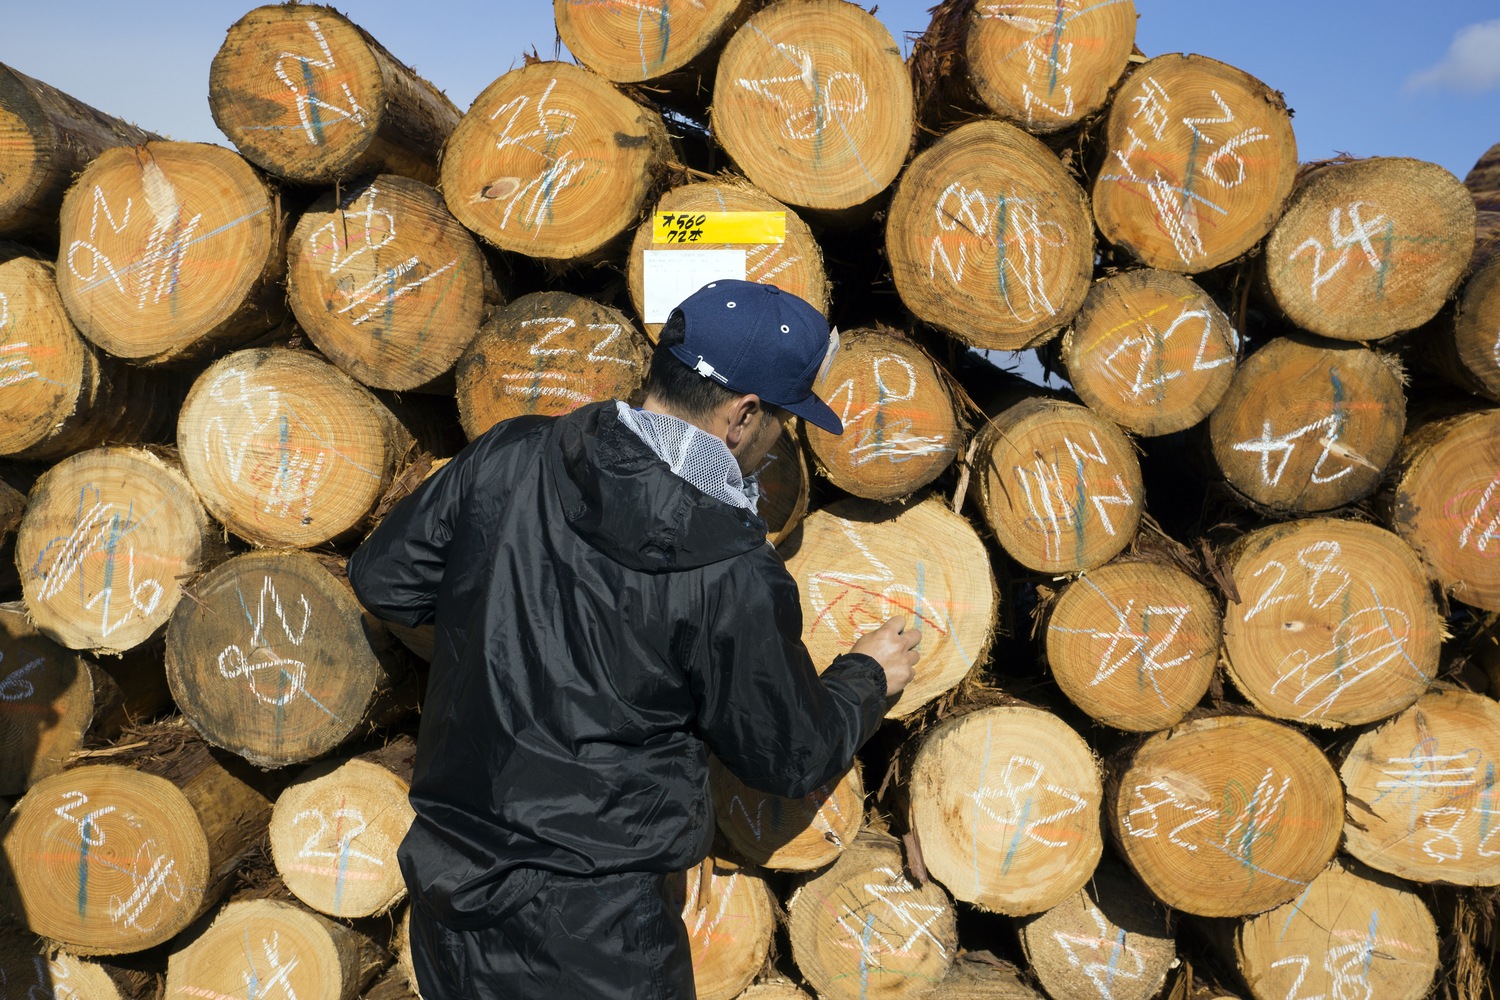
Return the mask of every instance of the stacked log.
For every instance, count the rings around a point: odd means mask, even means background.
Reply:
[[[392,636],[432,657],[432,635],[387,629],[358,607],[341,572],[358,539],[452,451],[502,421],[616,398],[633,405],[676,286],[708,265],[802,295],[842,330],[816,382],[846,433],[790,425],[760,470],[760,514],[802,595],[801,633],[819,669],[892,615],[923,632],[917,675],[849,768],[799,800],[767,795],[710,761],[714,853],[679,879],[699,996],[772,1000],[813,997],[1203,997],[1201,967],[1240,996],[1446,996],[1475,1000],[1476,889],[1499,884],[1493,774],[1500,724],[1477,667],[1493,666],[1499,376],[1495,156],[1460,183],[1436,165],[1403,158],[1335,161],[1302,169],[1281,95],[1240,70],[1200,55],[1132,55],[1136,6],[1127,0],[940,3],[908,63],[875,17],[841,0],[661,0],[653,6],[554,0],[559,32],[582,65],[532,60],[492,82],[466,115],[341,13],[316,4],[260,6],[231,26],[209,72],[209,104],[236,149],[159,141],[0,66],[0,238],[0,318],[0,543],[16,549],[0,615],[0,897],[26,933],[0,956],[0,990],[229,996],[251,976],[305,996],[415,997],[395,850],[412,818],[406,799],[422,673]],[[1003,352],[1036,347],[1069,384],[1048,391],[1005,377]]]

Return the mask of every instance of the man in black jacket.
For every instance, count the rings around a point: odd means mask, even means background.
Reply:
[[[863,637],[819,676],[802,641],[798,588],[765,538],[753,475],[792,414],[839,434],[840,420],[811,390],[831,341],[825,319],[804,300],[768,285],[720,280],[694,293],[673,312],[653,358],[643,409],[613,401],[590,405],[561,418],[523,417],[501,423],[474,441],[388,516],[349,561],[349,577],[365,607],[382,618],[410,626],[435,622],[435,645],[410,796],[417,817],[398,854],[411,895],[411,952],[424,1000],[624,998],[691,1000],[694,990],[686,932],[666,878],[704,858],[715,830],[706,777],[709,751],[752,787],[783,796],[802,797],[843,772],[913,673],[918,635],[896,618]]]

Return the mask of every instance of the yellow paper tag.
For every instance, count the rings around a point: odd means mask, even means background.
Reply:
[[[653,243],[660,244],[780,244],[785,242],[786,212],[658,212],[654,214]]]

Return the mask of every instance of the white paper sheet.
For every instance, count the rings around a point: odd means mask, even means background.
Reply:
[[[644,322],[653,324],[664,323],[674,308],[684,299],[707,283],[719,279],[747,279],[746,251],[742,249],[696,250],[644,250],[643,272]]]

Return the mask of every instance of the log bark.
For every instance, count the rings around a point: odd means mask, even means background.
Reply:
[[[1092,200],[1096,220],[1102,237],[1149,267],[1194,274],[1225,264],[1246,252],[1266,235],[1280,216],[1295,179],[1298,158],[1288,110],[1281,95],[1242,70],[1200,55],[1161,55],[1134,68],[1116,93],[1107,119],[1104,161],[1095,178]]]
[[[813,1000],[812,996],[789,982],[780,981],[755,984],[740,995],[740,1000]]]
[[[901,177],[888,210],[885,237],[891,275],[904,304],[921,319],[978,348],[1016,350],[1036,346],[1052,338],[1072,320],[1088,292],[1094,265],[1094,234],[1086,194],[1049,148],[1017,127],[994,121],[975,121],[948,132],[914,158]]]
[[[650,356],[649,343],[630,319],[612,307],[567,292],[545,291],[521,296],[496,314],[480,330],[457,363],[455,377],[459,417],[465,434],[472,440],[505,419],[526,414],[560,415],[592,402],[615,398],[638,403]]]
[[[963,450],[965,428],[945,372],[924,350],[896,331],[879,328],[843,332],[837,350],[814,385],[815,392],[840,416],[844,430],[838,435],[804,422],[802,429],[819,469],[833,484],[858,497],[887,502],[911,496],[942,474]]]
[[[1493,698],[1458,690],[1434,689],[1393,719],[1360,735],[1339,770],[1348,794],[1344,850],[1371,867],[1409,880],[1476,886],[1500,885],[1500,827],[1495,774],[1500,757],[1500,707]]]
[[[1304,172],[1266,243],[1264,258],[1267,283],[1276,306],[1300,329],[1341,340],[1367,342],[1419,327],[1434,317],[1467,272],[1474,245],[1475,210],[1471,194],[1443,167],[1409,158],[1376,158],[1331,164]]]
[[[973,453],[981,513],[1007,553],[1023,565],[1047,573],[1076,572],[1096,568],[1117,556],[1136,534],[1145,497],[1139,464],[1132,445],[1115,425],[1084,406],[1035,396],[1001,411],[980,431]]]
[[[1351,863],[1336,862],[1314,879],[1299,899],[1244,921],[1235,932],[1235,948],[1238,965],[1254,1000],[1283,1000],[1285,996],[1378,997],[1382,1000],[1419,1000],[1427,995],[1439,963],[1437,927],[1425,904],[1410,887]]]
[[[167,622],[182,595],[182,584],[222,557],[222,544],[214,539],[208,517],[187,479],[175,465],[142,449],[109,447],[85,451],[59,462],[36,480],[17,536],[16,549],[28,614],[45,635],[68,648],[120,653],[142,644]]]
[[[442,92],[402,63],[370,35],[332,7],[313,4],[274,4],[258,7],[242,17],[229,30],[210,67],[209,106],[216,124],[247,159],[273,174],[299,183],[324,184],[369,173],[396,173],[434,184],[439,151],[460,120],[460,112]]]
[[[1215,303],[1192,279],[1165,270],[1142,269],[1106,277],[1093,285],[1061,344],[1063,362],[1071,385],[1085,403],[1128,430],[1144,436],[1160,436],[1193,427],[1216,408],[1229,386],[1237,366],[1237,335],[1231,322]]]
[[[53,776],[33,786],[10,813],[1,842],[13,879],[11,906],[32,930],[83,956],[141,951],[171,939],[218,900],[247,850],[264,834],[271,807],[268,800],[216,762],[203,743],[193,741],[176,757],[151,764],[162,775],[113,764],[87,764]]]
[[[18,933],[8,933],[0,937],[0,995],[17,1000],[157,1000],[162,996],[163,983],[159,977],[147,972],[81,958],[49,946],[45,941]]]
[[[1333,767],[1314,743],[1292,728],[1253,716],[1223,716],[1198,719],[1151,737],[1137,749],[1113,785],[1108,814],[1115,839],[1130,867],[1158,899],[1174,908],[1202,916],[1225,917],[1258,913],[1295,899],[1332,858],[1339,842],[1344,793]]]
[[[833,862],[863,827],[865,792],[858,763],[838,778],[820,787],[801,799],[790,799],[749,788],[715,758],[710,756],[710,786],[717,830],[737,858],[762,868],[783,871],[815,871]]]
[[[1421,556],[1430,576],[1447,594],[1471,606],[1490,611],[1500,611],[1500,566],[1491,552],[1500,540],[1500,496],[1496,496],[1496,481],[1500,476],[1500,410],[1487,408],[1428,423],[1416,428],[1403,440],[1393,473],[1394,485],[1389,524]]]
[[[317,997],[327,1000],[354,1000],[390,957],[365,934],[291,903],[270,899],[231,902],[220,911],[206,930],[174,951],[168,961],[166,988],[168,996],[230,996],[246,990],[246,983],[279,984],[286,996]]]
[[[958,951],[954,906],[936,882],[914,883],[904,872],[904,860],[899,842],[889,836],[866,832],[830,868],[798,889],[790,900],[788,929],[793,959],[806,980],[824,1000],[855,1000],[869,996],[906,1000],[936,995]]]
[[[710,62],[732,32],[760,4],[760,0],[663,0],[649,8],[626,4],[602,4],[585,0],[552,0],[558,36],[576,60],[606,79],[621,83],[658,82],[671,85],[673,76]],[[699,74],[688,72],[695,81]]]
[[[1483,154],[1466,176],[1463,183],[1473,196],[1477,206],[1481,211],[1500,212],[1500,143],[1497,143]]]
[[[438,192],[416,180],[385,174],[324,196],[301,215],[289,243],[288,297],[300,327],[326,357],[361,383],[378,389],[405,390],[423,388],[448,373],[476,334],[500,294],[477,242],[452,216]]]
[[[326,762],[308,769],[281,793],[272,812],[269,829],[272,857],[285,885],[301,902],[330,917],[352,918],[386,914],[405,899],[407,890],[397,863],[396,850],[415,817],[407,798],[409,783],[379,764],[355,758]]]
[[[1224,647],[1229,675],[1250,701],[1265,715],[1321,727],[1359,725],[1388,717],[1414,703],[1437,675],[1444,628],[1417,555],[1397,535],[1371,524],[1327,518],[1308,518],[1258,529],[1234,544],[1224,561],[1240,600],[1229,604],[1224,617]]]
[[[564,63],[536,62],[504,74],[479,95],[444,147],[440,187],[454,217],[487,241],[505,250],[550,260],[589,259],[599,255],[623,231],[637,222],[672,154],[664,119],[655,111],[627,97],[607,81],[584,68]]]
[[[138,147],[109,149],[88,165],[65,197],[60,214],[60,254],[56,280],[67,311],[81,333],[108,353],[143,364],[193,360],[235,346],[271,329],[284,318],[284,223],[278,198],[249,164],[230,150],[199,143],[153,142]]]
[[[170,697],[155,649],[136,650],[127,658],[110,661],[109,669],[56,644],[32,627],[21,604],[0,604],[0,795],[19,795],[35,782],[61,771],[71,756],[87,743],[112,740],[125,725],[151,718],[170,704]]]
[[[673,187],[662,195],[654,210],[636,230],[627,261],[627,277],[631,301],[638,316],[646,317],[645,254],[744,249],[747,280],[774,285],[802,298],[826,315],[831,304],[831,286],[825,270],[823,251],[807,223],[796,212],[744,180],[728,177],[710,182],[697,182]],[[655,212],[730,212],[785,213],[785,240],[779,243],[739,244],[696,242],[653,243]],[[663,323],[645,322],[646,336],[655,343]]]
[[[1123,1000],[1149,1000],[1160,993],[1170,969],[1178,965],[1176,942],[1166,913],[1140,884],[1115,864],[1102,864],[1086,887],[1052,908],[1021,923],[1020,937],[1029,966],[1050,996]]]
[[[1045,135],[1068,131],[1103,109],[1123,73],[1134,46],[1137,14],[1132,0],[1064,0],[1053,9],[1019,0],[980,3],[975,0],[948,0],[932,10],[931,24],[914,48],[911,63],[922,121],[934,126],[975,107],[1036,134]]]
[[[177,438],[185,472],[210,512],[235,534],[255,544],[274,547],[311,547],[348,535],[366,523],[410,451],[413,437],[372,393],[314,353],[283,348],[256,348],[228,354],[207,368],[193,383],[178,417]]]
[[[1208,421],[1214,458],[1228,483],[1252,502],[1277,513],[1305,513],[1332,510],[1368,496],[1378,486],[1399,445],[1406,421],[1406,396],[1401,368],[1395,358],[1361,347],[1299,337],[1279,337],[1259,349],[1239,366],[1229,388]]]
[[[160,137],[97,110],[43,82],[0,64],[0,235],[29,240],[49,247],[57,245],[57,217],[64,195],[76,174],[105,150],[112,147],[140,145]]]
[[[909,825],[919,840],[924,868],[954,896],[983,910],[1024,916],[1048,910],[1080,890],[1093,873],[1103,850],[1100,815],[1103,788],[1099,767],[1085,741],[1054,714],[1026,705],[986,707],[943,722],[923,734],[912,761],[907,791]]]
[[[96,348],[81,336],[67,315],[57,289],[53,265],[24,256],[10,256],[0,245],[0,453],[29,461],[53,461],[73,453],[114,441],[153,442],[168,432],[180,393],[176,379],[169,374],[126,365]]]
[[[697,1000],[731,1000],[741,995],[766,963],[777,924],[777,908],[768,883],[752,871],[711,856],[685,874],[685,899],[681,916],[687,928]]]
[[[900,171],[914,137],[913,91],[894,38],[872,14],[840,0],[785,0],[756,13],[732,35],[719,61],[713,90],[712,123],[715,137],[749,181],[782,203],[823,212],[826,220],[858,215],[890,185]]]
[[[964,951],[960,953],[942,984],[940,994],[946,1000],[1043,1000],[1044,995],[1027,985],[1020,972],[1014,965],[996,958],[989,952]]]
[[[802,598],[803,640],[819,670],[850,649],[859,637],[895,615],[924,632],[916,676],[887,713],[887,718],[903,718],[960,683],[985,658],[993,635],[999,601],[988,554],[973,526],[934,498],[898,508],[866,501],[841,500],[806,517],[799,535],[783,547],[788,572],[797,580]]]
[[[1093,718],[1119,729],[1136,732],[1153,732],[1179,723],[1199,702],[1208,689],[1218,662],[1221,616],[1218,601],[1203,585],[1180,569],[1153,561],[1118,560],[1090,572],[1064,587],[1050,613],[1045,638],[1045,654],[1054,679],[1067,698]]]
[[[311,554],[299,552],[253,552],[233,557],[203,576],[191,589],[192,599],[180,604],[167,632],[166,666],[173,693],[184,716],[204,738],[260,767],[271,768],[316,759],[376,724],[389,722],[414,707],[413,680],[394,654],[394,641],[380,624],[362,610],[347,582]]]

